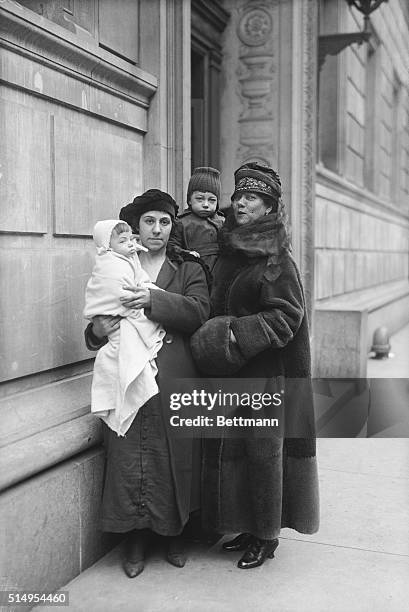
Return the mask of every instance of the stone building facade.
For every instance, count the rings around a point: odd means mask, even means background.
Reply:
[[[409,233],[409,101],[408,92],[409,32],[409,9],[406,2],[392,1],[381,5],[371,18],[372,35],[368,43],[350,46],[336,56],[327,56],[319,76],[319,133],[315,212],[315,344],[316,371],[320,376],[365,377],[367,358],[375,329],[385,325],[391,334],[407,323],[409,312],[408,257]],[[330,0],[321,3],[321,34],[362,30],[362,15],[348,8],[347,3]]]
[[[328,58],[318,71],[319,34],[360,28],[360,16],[340,0],[122,0],[3,0],[0,4],[0,119],[2,127],[0,150],[2,322],[1,341],[0,523],[4,543],[0,552],[0,573],[10,584],[27,589],[56,589],[94,562],[112,542],[97,531],[103,467],[100,426],[89,414],[92,356],[83,345],[83,292],[94,259],[90,233],[96,220],[117,216],[119,208],[143,190],[155,186],[170,192],[182,208],[192,166],[215,165],[222,170],[222,206],[229,205],[234,169],[247,160],[259,160],[277,167],[283,179],[284,195],[291,218],[294,253],[302,271],[313,332],[316,372],[323,376],[362,376],[371,329],[386,320],[392,331],[408,321],[408,189],[409,134],[408,113],[408,14],[403,0],[390,0],[374,14],[372,42]]]

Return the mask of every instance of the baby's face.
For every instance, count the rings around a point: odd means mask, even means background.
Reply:
[[[217,204],[217,198],[215,194],[211,192],[194,191],[190,198],[190,206],[193,213],[200,217],[205,218],[213,215],[216,210]]]
[[[132,257],[136,253],[135,238],[131,231],[124,231],[119,234],[113,233],[110,240],[110,247],[113,251],[126,257]]]

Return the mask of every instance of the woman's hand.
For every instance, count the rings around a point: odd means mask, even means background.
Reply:
[[[151,304],[151,297],[150,290],[145,287],[137,286],[127,286],[122,288],[130,293],[129,297],[124,297],[120,298],[122,305],[128,308],[135,309],[149,308]]]
[[[121,317],[120,316],[106,315],[98,315],[92,318],[92,333],[96,338],[100,339],[106,336],[119,329]]]

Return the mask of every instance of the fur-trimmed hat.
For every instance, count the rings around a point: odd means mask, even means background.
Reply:
[[[235,187],[232,199],[237,193],[248,192],[253,192],[270,197],[277,201],[282,196],[281,180],[279,175],[271,168],[255,162],[250,162],[237,169],[235,173]]]
[[[216,196],[219,204],[221,188],[220,173],[217,169],[210,167],[196,167],[189,181],[187,192],[187,202],[189,202],[191,196],[194,191],[209,192],[213,193]]]
[[[178,210],[176,202],[168,193],[155,189],[149,189],[141,195],[134,198],[133,202],[122,208],[119,215],[120,219],[126,221],[135,231],[138,227],[140,218],[142,214],[151,211],[160,211],[168,213],[173,220],[176,217]]]

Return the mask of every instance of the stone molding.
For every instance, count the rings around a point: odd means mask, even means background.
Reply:
[[[125,99],[144,108],[149,108],[149,99],[157,91],[157,81],[155,77],[91,43],[83,41],[61,27],[8,0],[3,0],[0,10],[0,47],[8,49],[14,53],[30,59],[37,63],[43,64],[78,80],[109,92],[113,96]],[[23,87],[23,76],[17,85]]]
[[[373,215],[385,220],[390,220],[392,216],[394,222],[408,228],[409,220],[409,215],[389,202],[380,198],[376,195],[367,190],[361,188],[350,182],[343,177],[327,169],[321,165],[317,165],[317,195],[321,195],[320,190],[320,186],[330,189],[339,196],[335,201],[340,204],[352,208],[358,212]],[[346,196],[348,199],[348,203],[344,202]]]
[[[312,320],[314,297],[314,211],[315,189],[316,140],[317,69],[317,36],[318,14],[317,4],[315,0],[302,0],[302,46],[300,50],[302,61],[302,81],[299,85],[302,93],[301,104],[301,115],[300,119],[302,123],[301,136],[302,173],[301,180],[301,197],[298,203],[300,210],[299,242],[300,246],[299,262],[304,282],[307,308],[310,320]]]
[[[161,55],[160,88],[165,95],[164,104],[161,111],[166,117],[166,122],[163,126],[166,133],[167,163],[167,178],[165,190],[172,194],[178,204],[184,201],[185,188],[188,182],[190,174],[190,71],[191,19],[190,2],[176,0],[166,0],[163,25],[167,26],[164,30],[166,55]]]
[[[229,14],[220,4],[214,0],[192,0],[191,4],[192,22],[192,26],[195,27],[196,23],[200,24],[202,19],[208,24],[209,24],[214,31],[214,40],[217,42],[219,36],[225,28],[229,19]]]
[[[3,467],[0,477],[0,491],[14,485],[47,469],[94,447],[102,442],[102,430],[101,423],[92,414],[88,413],[51,428],[45,429],[37,434],[0,448],[0,459]]]

